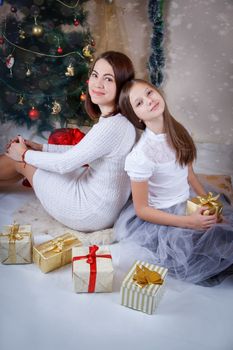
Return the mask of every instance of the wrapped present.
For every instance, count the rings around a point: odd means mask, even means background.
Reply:
[[[212,215],[216,213],[218,217],[219,217],[222,212],[223,206],[221,203],[218,199],[220,195],[213,196],[212,192],[210,192],[205,196],[199,196],[192,198],[191,199],[187,201],[186,211],[186,215],[189,215],[196,211],[198,208],[203,207],[208,207],[208,209],[204,210],[203,215]]]
[[[42,272],[46,273],[69,263],[71,263],[72,259],[72,247],[83,245],[80,241],[76,236],[71,233],[67,233],[60,236],[54,238],[54,239],[33,247],[33,259],[34,263],[38,265]]]
[[[157,307],[164,292],[165,279],[167,274],[167,268],[161,267],[138,260],[133,265],[128,273],[125,277],[122,283],[120,292],[121,298],[121,304],[128,307],[150,314],[154,313],[154,312]]]
[[[112,292],[113,274],[112,258],[107,246],[99,246],[94,245],[89,247],[74,247],[72,250],[73,272],[73,279],[74,291],[78,293],[86,292],[90,293],[95,292]]]
[[[32,263],[32,234],[30,225],[20,225],[15,223],[12,225],[7,225],[3,227],[3,231],[0,235],[0,259],[1,263],[6,264],[25,264]]]

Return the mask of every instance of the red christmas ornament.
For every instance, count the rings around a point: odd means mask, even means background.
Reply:
[[[74,19],[74,25],[77,26],[80,24],[80,23],[78,19]]]
[[[3,37],[0,37],[0,45],[3,45],[5,41]]]
[[[63,49],[59,46],[57,50],[57,53],[62,54],[63,53]]]
[[[28,115],[31,120],[35,120],[39,118],[40,112],[34,107],[33,107],[29,110]]]
[[[80,100],[83,101],[87,100],[86,99],[86,94],[84,93],[83,92],[80,96]]]

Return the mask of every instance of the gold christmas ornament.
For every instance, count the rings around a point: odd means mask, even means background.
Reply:
[[[88,58],[92,58],[92,53],[90,47],[90,45],[87,45],[83,48],[82,52],[84,57]]]
[[[24,34],[26,34],[24,30],[20,29],[19,32],[19,36],[21,39],[25,39],[26,37],[26,35]]]
[[[43,35],[44,31],[43,27],[41,25],[35,24],[32,28],[32,34],[35,36],[39,37]]]
[[[19,105],[23,105],[24,103],[24,98],[25,97],[21,96],[20,95],[18,103]]]
[[[75,75],[74,72],[74,68],[70,63],[68,67],[67,66],[67,71],[65,73],[66,76],[74,76]]]
[[[51,114],[55,115],[59,114],[61,110],[61,106],[60,103],[59,103],[55,100],[53,103],[52,109],[52,113]]]

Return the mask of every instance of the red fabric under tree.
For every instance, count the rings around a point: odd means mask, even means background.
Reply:
[[[49,136],[48,140],[48,144],[63,145],[75,145],[80,142],[85,135],[80,129],[76,128],[61,128],[59,129],[55,129]],[[32,187],[26,178],[23,181],[23,185],[27,187]]]

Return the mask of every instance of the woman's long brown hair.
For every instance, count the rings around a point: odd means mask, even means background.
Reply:
[[[128,81],[134,78],[134,69],[133,64],[129,57],[124,54],[120,52],[114,51],[108,51],[101,54],[95,61],[92,66],[90,73],[90,75],[96,63],[99,59],[103,59],[107,61],[111,66],[114,72],[115,79],[116,85],[116,89],[115,104],[114,109],[111,113],[111,115],[115,115],[115,114],[119,113],[119,106],[118,104],[120,92],[123,85]],[[88,90],[86,95],[87,95],[85,102],[85,107],[88,114],[92,119],[97,119],[101,114],[100,110],[98,106],[92,102]]]
[[[164,119],[164,129],[167,136],[167,141],[171,147],[175,150],[177,162],[182,166],[187,165],[193,162],[196,157],[196,148],[193,140],[184,126],[177,121],[170,113],[167,106],[165,99],[165,107],[163,115]],[[119,104],[121,112],[135,127],[144,130],[146,126],[143,121],[140,121],[138,117],[135,113],[130,102],[129,95],[132,88],[134,84],[139,83],[148,85],[162,96],[164,100],[163,94],[156,87],[149,83],[143,80],[139,79],[135,79],[126,83],[123,87],[120,94],[119,100]]]

